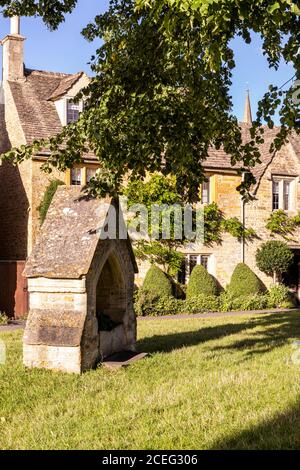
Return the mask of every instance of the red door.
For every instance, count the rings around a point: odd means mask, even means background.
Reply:
[[[28,298],[27,279],[22,276],[25,266],[25,261],[0,261],[0,312],[4,313],[11,318],[13,317],[17,318],[21,318],[27,315],[28,311]]]

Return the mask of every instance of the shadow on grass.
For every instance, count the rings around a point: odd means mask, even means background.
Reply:
[[[193,346],[207,342],[242,333],[249,333],[249,338],[237,341],[225,346],[218,346],[212,349],[212,351],[241,350],[245,349],[250,354],[254,354],[267,352],[286,343],[290,338],[300,337],[300,313],[279,313],[281,314],[264,315],[246,320],[240,323],[232,323],[222,324],[210,327],[204,327],[197,330],[166,335],[156,335],[142,340],[138,342],[138,349],[149,353],[160,352],[167,353],[184,347]]]
[[[215,450],[257,450],[300,450],[300,398],[295,403],[290,406],[285,412],[279,413],[272,418],[261,423],[261,424],[245,430],[227,438],[216,441],[211,448]]]

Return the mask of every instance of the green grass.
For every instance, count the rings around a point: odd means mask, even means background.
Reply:
[[[0,367],[0,449],[243,449],[300,449],[300,367],[291,360],[293,340],[300,339],[300,313],[206,319],[139,321],[139,350],[149,352],[150,357],[120,371],[110,372],[100,368],[80,376],[75,376],[36,370],[28,371],[23,368],[21,352],[21,332],[0,334],[0,338],[7,344],[7,365]]]

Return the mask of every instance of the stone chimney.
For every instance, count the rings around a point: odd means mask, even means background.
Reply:
[[[20,31],[20,17],[15,16],[11,18],[11,27],[10,34],[5,37],[1,42],[3,49],[3,82],[7,81],[14,81],[24,79],[24,45],[25,37],[21,36]]]

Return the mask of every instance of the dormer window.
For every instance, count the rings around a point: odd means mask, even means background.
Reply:
[[[67,124],[69,124],[77,121],[79,117],[80,112],[82,111],[80,102],[76,103],[72,100],[68,99],[67,102]]]

